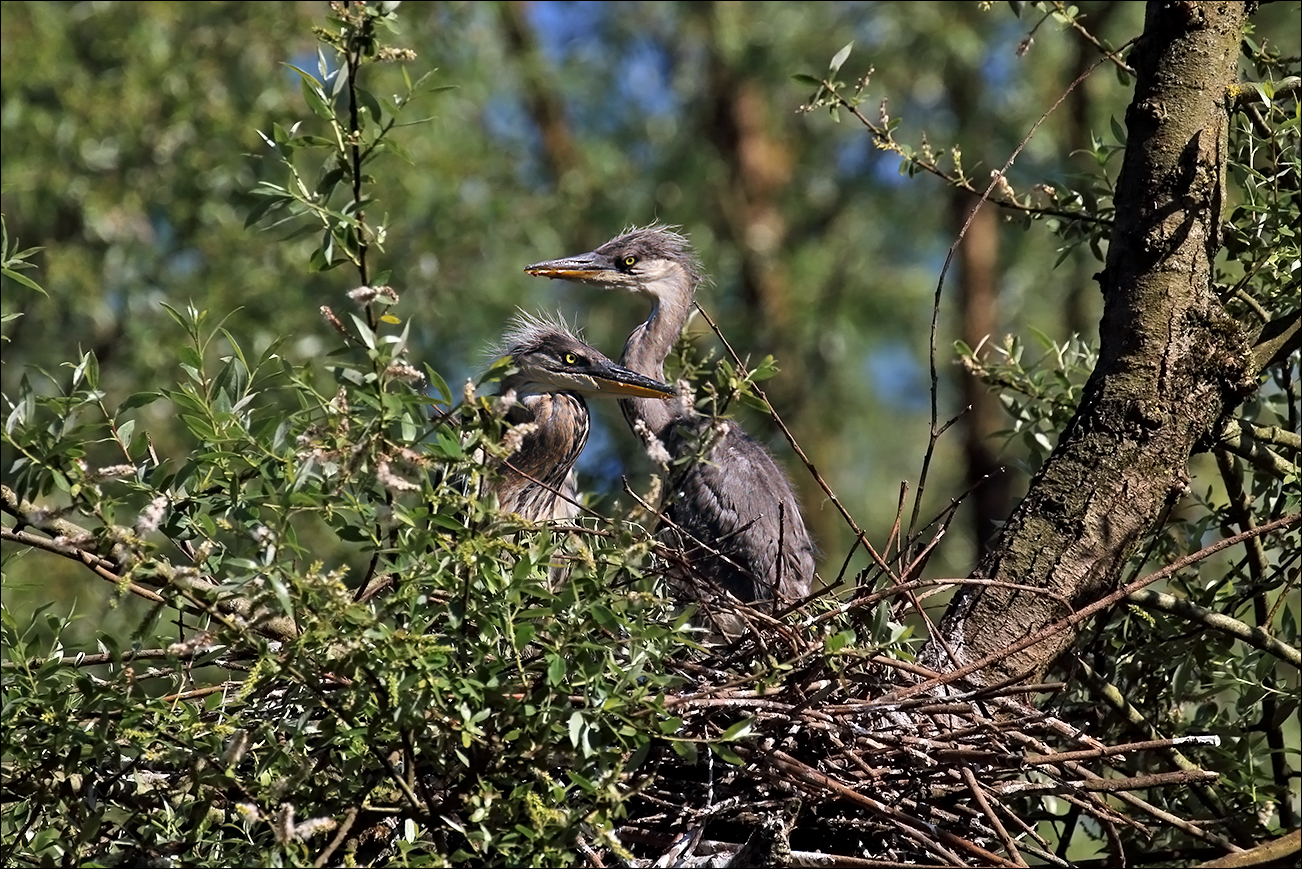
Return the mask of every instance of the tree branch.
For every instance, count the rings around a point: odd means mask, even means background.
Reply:
[[[1299,524],[1302,514],[1293,513],[1247,531],[1219,541],[1177,561],[1160,570],[1141,578],[1031,635],[1026,636],[988,656],[951,672],[944,676],[891,692],[897,698],[912,696],[996,665],[1006,670],[1008,660],[1016,658],[1017,653],[1035,646],[1074,628],[1093,616],[1148,585],[1173,574],[1219,551],[1262,534],[1285,529]]]
[[[1302,348],[1302,312],[1295,311],[1289,316],[1272,321],[1264,326],[1254,340],[1252,352],[1256,375]]]
[[[116,572],[122,568],[114,561],[83,547],[61,542],[59,538],[75,541],[96,539],[90,530],[21,499],[6,485],[0,485],[0,509],[17,519],[20,527],[0,529],[4,539],[43,549],[83,563],[101,578],[120,586],[125,582],[128,590],[153,602],[175,606],[176,602],[167,599],[133,582],[129,582]],[[180,569],[162,559],[154,559],[148,563],[152,576],[160,578],[159,586],[175,588],[202,609],[246,621],[250,628],[274,640],[289,640],[297,636],[297,628],[291,618],[271,615],[244,597],[225,597],[212,604],[192,596],[191,590],[213,594],[217,592],[217,583],[192,571]],[[109,536],[127,540],[134,532],[126,528],[111,526]],[[22,530],[21,526],[33,527],[51,536],[52,540],[43,540]]]

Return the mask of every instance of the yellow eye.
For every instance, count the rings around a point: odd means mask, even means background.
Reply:
[[[564,362],[569,365],[573,365],[578,363],[578,358],[575,354],[571,353],[566,353],[564,357]]]
[[[627,255],[623,260],[624,265],[630,267],[634,265],[638,262],[638,258],[633,255]]]

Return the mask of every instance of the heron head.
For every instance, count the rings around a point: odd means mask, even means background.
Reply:
[[[573,334],[563,321],[540,318],[521,314],[496,350],[496,355],[510,357],[515,371],[503,379],[502,390],[513,389],[519,394],[570,392],[588,396],[663,398],[675,396],[675,390],[668,385],[620,366]]]
[[[661,295],[661,288],[669,284],[684,286],[689,293],[701,279],[701,268],[686,236],[669,227],[653,225],[642,228],[632,228],[590,252],[534,264],[525,268],[526,273],[535,276],[569,280],[610,290],[620,290]]]

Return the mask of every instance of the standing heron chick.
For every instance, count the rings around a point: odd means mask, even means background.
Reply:
[[[574,500],[577,492],[573,468],[589,436],[590,414],[584,397],[596,396],[625,397],[660,403],[675,393],[670,386],[617,364],[574,335],[563,321],[520,315],[493,352],[494,357],[509,357],[513,368],[500,382],[500,394],[514,397],[506,418],[514,426],[527,426],[518,448],[499,466],[503,475],[489,485],[503,511],[514,512],[534,522],[573,518],[579,512]]]
[[[713,581],[745,602],[802,598],[809,593],[814,572],[814,550],[791,481],[770,453],[731,420],[716,421],[674,403],[633,397],[620,400],[623,413],[636,435],[657,439],[674,459],[695,456],[703,441],[708,447],[703,460],[692,460],[671,472],[664,513],[695,573]],[[663,364],[686,324],[703,272],[686,236],[662,226],[631,229],[590,252],[531,265],[524,269],[529,275],[568,280],[608,290],[621,290],[648,298],[652,306],[648,319],[634,330],[627,341],[619,364],[647,377],[663,381]]]

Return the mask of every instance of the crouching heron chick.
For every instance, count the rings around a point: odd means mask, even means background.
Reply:
[[[668,385],[621,366],[578,338],[562,320],[520,315],[493,351],[494,357],[510,357],[512,370],[500,382],[500,394],[514,397],[506,420],[524,432],[517,449],[501,463],[501,476],[488,485],[503,509],[536,522],[572,518],[578,514],[573,468],[590,434],[590,413],[584,397],[626,397],[656,403],[675,393]]]
[[[687,464],[671,473],[663,514],[691,566],[691,572],[717,583],[742,601],[793,600],[809,594],[815,565],[813,547],[791,481],[769,452],[731,420],[711,420],[692,409],[655,399],[629,397],[620,400],[624,416],[637,435],[658,440],[674,459],[687,458]],[[703,272],[686,236],[666,227],[633,228],[589,252],[534,264],[524,270],[529,274],[641,295],[651,303],[650,317],[629,336],[619,363],[647,378],[664,380],[663,364],[686,324]],[[707,447],[704,460],[692,459],[703,442]]]

